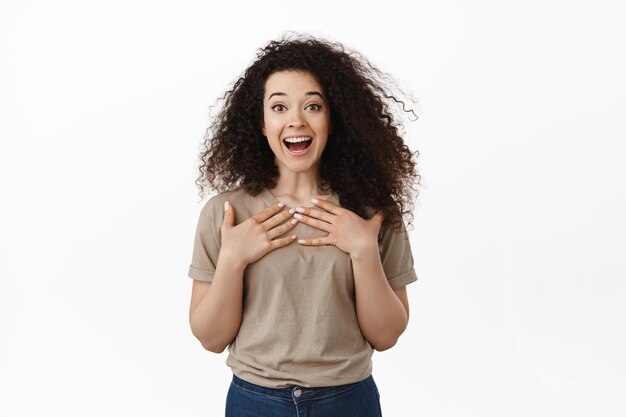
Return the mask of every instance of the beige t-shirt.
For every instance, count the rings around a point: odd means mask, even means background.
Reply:
[[[332,386],[353,383],[364,379],[371,375],[373,348],[362,334],[358,324],[355,306],[355,286],[350,256],[335,246],[304,246],[296,242],[274,250],[247,267],[244,272],[242,323],[235,339],[228,347],[227,364],[236,376],[251,383],[271,388],[283,388],[293,384],[308,387]],[[212,282],[220,249],[224,203],[227,199],[234,208],[236,225],[278,201],[267,188],[256,196],[251,196],[241,187],[210,198],[200,212],[188,276],[196,280]],[[379,243],[382,265],[391,288],[397,289],[417,280],[409,241],[404,226],[402,234],[393,233],[392,228],[383,226],[379,234]],[[327,232],[299,223],[282,237],[294,234],[303,239],[327,236]],[[337,193],[331,193],[326,200],[339,205]]]

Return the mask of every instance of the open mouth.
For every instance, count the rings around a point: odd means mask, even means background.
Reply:
[[[305,152],[310,146],[312,142],[312,138],[308,136],[303,136],[301,137],[294,137],[288,138],[283,140],[283,142],[289,151],[294,154],[301,153]]]

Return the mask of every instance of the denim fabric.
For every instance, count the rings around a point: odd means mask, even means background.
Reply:
[[[243,380],[234,375],[226,399],[226,417],[382,417],[379,392],[372,375],[361,381],[349,384],[326,387],[302,387],[297,385],[279,389],[262,387]]]

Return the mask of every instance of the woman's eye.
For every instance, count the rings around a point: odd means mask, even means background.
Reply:
[[[285,108],[284,107],[282,104],[278,104],[271,107],[271,108],[277,111],[281,111]],[[281,109],[278,109],[279,108]]]
[[[311,107],[315,107],[312,110],[316,111],[321,109],[321,106],[317,104],[312,104],[308,106]]]

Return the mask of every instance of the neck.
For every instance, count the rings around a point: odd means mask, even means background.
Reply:
[[[279,196],[290,196],[295,199],[307,201],[314,196],[319,196],[323,195],[320,188],[321,178],[317,169],[312,169],[306,172],[297,173],[292,171],[281,172],[278,178],[276,186],[271,190],[274,195]]]

